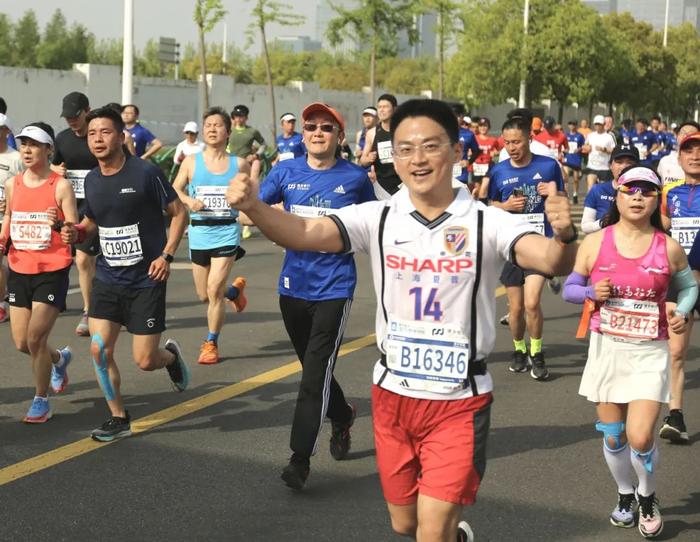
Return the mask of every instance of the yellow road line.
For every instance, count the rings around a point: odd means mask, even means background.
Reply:
[[[131,427],[133,433],[143,433],[156,427],[191,414],[273,382],[300,372],[301,366],[297,360],[292,362],[198,397],[151,414],[132,422]],[[49,468],[82,455],[102,448],[117,441],[110,443],[98,443],[88,437],[9,466],[0,469],[0,486]],[[371,334],[347,343],[340,349],[338,357],[344,356],[375,343],[375,335]]]

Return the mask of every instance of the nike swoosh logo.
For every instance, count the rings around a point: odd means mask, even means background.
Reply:
[[[395,245],[400,245],[408,243],[412,241],[413,240],[405,240],[403,241],[395,240]]]

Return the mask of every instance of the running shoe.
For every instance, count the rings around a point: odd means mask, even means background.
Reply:
[[[674,409],[670,411],[668,416],[664,418],[664,424],[660,430],[660,437],[669,440],[673,443],[680,444],[685,444],[689,443],[689,438],[684,420],[683,414],[681,410]]]
[[[532,377],[537,380],[542,381],[549,379],[549,373],[545,365],[544,355],[541,351],[533,356],[529,356],[530,363],[532,367],[530,373]]]
[[[246,279],[243,277],[237,277],[232,281],[232,286],[238,289],[239,293],[237,297],[233,300],[228,300],[231,305],[232,310],[235,312],[243,312],[247,305],[247,298],[244,292],[246,285]]]
[[[332,434],[330,440],[330,452],[333,458],[337,460],[341,460],[345,458],[350,450],[351,444],[350,428],[351,428],[355,420],[357,411],[355,405],[349,405],[351,409],[351,417],[349,422],[342,423],[332,422]]]
[[[250,226],[243,226],[241,230],[241,235],[242,239],[246,240],[250,238],[252,236],[252,232],[250,228]]]
[[[663,521],[658,504],[658,500],[654,494],[647,496],[638,495],[639,509],[639,521],[638,525],[640,533],[646,538],[652,538],[657,536],[663,531]]]
[[[457,534],[457,542],[474,542],[474,534],[472,529],[469,524],[465,521],[460,521],[458,525]]]
[[[126,411],[126,417],[121,417],[113,416],[103,423],[101,427],[93,430],[91,433],[91,438],[96,441],[103,442],[109,442],[121,438],[127,437],[131,435],[130,424],[130,417],[128,411]]]
[[[26,415],[23,420],[26,423],[37,424],[47,422],[52,416],[48,398],[34,397],[33,401]]]
[[[552,293],[556,295],[560,294],[561,288],[561,282],[559,278],[557,277],[553,277],[547,281],[548,286]]]
[[[218,363],[220,359],[217,346],[214,341],[205,341],[202,345],[200,349],[200,354],[198,359],[198,363],[204,365],[214,364]]]
[[[3,323],[9,320],[9,304],[6,302],[0,302],[0,323]]]
[[[301,457],[296,454],[293,454],[288,464],[282,471],[281,477],[287,486],[295,490],[301,490],[304,486],[310,472],[310,463],[308,458]]]
[[[504,326],[508,326],[509,324],[509,313],[506,313],[505,315],[500,318],[499,323]]]
[[[188,388],[190,373],[187,365],[183,358],[179,344],[174,339],[168,339],[165,344],[164,348],[175,355],[175,361],[166,367],[175,390],[181,392]]]
[[[68,384],[69,380],[67,372],[67,368],[72,358],[72,351],[68,345],[59,351],[65,361],[61,367],[57,367],[57,365],[52,363],[52,368],[50,385],[54,394],[58,394],[64,391]]]
[[[83,312],[80,320],[74,332],[79,336],[85,337],[89,336],[89,331],[88,316],[87,312]]]
[[[514,351],[513,354],[513,359],[510,365],[509,369],[511,372],[520,373],[528,371],[529,365],[528,356],[526,352]]]
[[[573,204],[576,205],[578,204],[578,194],[573,194]]]
[[[635,493],[627,494],[619,493],[618,503],[611,513],[610,520],[611,524],[617,527],[626,528],[634,527],[635,523],[635,519],[634,515],[636,502]]]

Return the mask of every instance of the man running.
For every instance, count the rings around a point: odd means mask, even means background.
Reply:
[[[391,148],[392,135],[390,131],[391,118],[397,106],[396,97],[390,94],[383,94],[377,99],[378,124],[367,132],[365,147],[359,162],[362,167],[372,167],[376,180],[374,188],[378,199],[388,199],[400,189],[401,181],[395,170]]]
[[[367,132],[375,127],[377,123],[377,108],[370,106],[363,110],[362,115],[362,122],[363,126],[362,129],[357,132],[355,141],[356,145],[355,150],[355,158],[358,162],[365,147]]]
[[[463,506],[473,503],[485,469],[485,449],[489,423],[492,381],[485,364],[495,342],[495,296],[498,272],[507,259],[547,275],[569,273],[576,252],[576,233],[571,222],[569,202],[551,186],[545,209],[555,237],[548,239],[534,234],[534,227],[518,217],[475,201],[463,187],[452,189],[452,164],[461,158],[461,148],[453,112],[447,103],[434,100],[409,100],[399,107],[391,121],[396,169],[406,187],[388,201],[370,202],[334,210],[329,216],[312,219],[283,213],[266,205],[257,198],[257,187],[247,178],[238,178],[229,189],[229,202],[249,215],[268,238],[292,250],[335,253],[366,252],[370,255],[377,300],[376,336],[382,359],[375,364],[372,403],[378,470],[394,531],[419,540],[464,541],[473,539],[468,523],[459,521]]]
[[[87,140],[87,124],[86,117],[90,110],[89,100],[85,94],[78,92],[71,92],[63,98],[61,117],[65,118],[68,128],[59,133],[56,138],[51,169],[71,182],[78,205],[79,219],[82,220],[84,213],[84,181],[87,173],[98,165],[97,160],[89,150]],[[83,303],[82,315],[75,330],[76,335],[89,337],[88,319],[89,303],[95,271],[96,256],[100,250],[97,238],[93,236],[75,245],[75,260]]]
[[[655,137],[651,130],[648,129],[648,123],[646,119],[641,118],[636,121],[635,128],[635,132],[631,135],[630,140],[631,144],[635,146],[638,150],[640,155],[640,165],[647,167],[652,167],[652,157],[651,155],[652,149],[655,145]]]
[[[678,158],[679,153],[676,147],[673,147],[671,151],[659,161],[657,172],[664,186],[681,183],[685,177],[685,174],[679,163]],[[677,140],[679,141],[689,134],[700,130],[700,124],[693,121],[685,121],[677,129]]]
[[[547,146],[550,151],[549,156],[555,160],[559,160],[563,157],[563,153],[567,150],[567,138],[561,130],[557,129],[556,124],[556,120],[550,116],[546,116],[543,122],[544,130],[542,130],[533,137],[533,139]]]
[[[178,165],[182,164],[186,157],[195,154],[201,153],[205,149],[205,144],[198,139],[199,131],[196,121],[189,121],[184,125],[183,132],[185,135],[185,139],[179,143],[176,147],[174,155],[174,163]]]
[[[139,108],[133,104],[128,104],[123,106],[122,111],[122,119],[126,130],[131,134],[135,147],[136,155],[145,161],[153,156],[162,148],[162,142],[151,132],[140,124],[139,120],[140,112]]]
[[[461,183],[467,185],[470,192],[472,192],[474,185],[473,180],[470,184],[470,168],[480,154],[480,150],[475,133],[470,129],[471,119],[469,123],[465,122],[460,124],[459,131],[459,140],[462,145],[463,149],[461,160],[453,165],[453,176]],[[470,117],[463,117],[464,120]],[[458,113],[458,120],[460,116]]]
[[[174,181],[173,186],[184,205],[190,210],[189,245],[195,289],[200,300],[208,304],[207,314],[208,334],[201,347],[198,364],[215,364],[219,362],[218,338],[225,321],[225,299],[229,300],[237,312],[244,310],[247,301],[243,292],[247,281],[242,277],[237,277],[230,287],[226,288],[228,277],[235,262],[244,252],[240,246],[240,229],[237,212],[230,209],[226,202],[225,193],[230,180],[240,171],[250,174],[250,168],[245,160],[228,154],[226,148],[231,131],[231,119],[225,111],[217,106],[206,111],[203,117],[203,130],[206,146],[204,151],[185,159]]]
[[[90,303],[89,321],[92,338],[90,350],[97,378],[112,416],[90,434],[94,440],[105,442],[130,435],[130,417],[120,392],[121,376],[114,357],[115,347],[122,325],[133,335],[132,348],[134,360],[141,370],[151,371],[166,367],[176,391],[185,391],[189,381],[189,370],[182,357],[179,345],[172,338],[165,342],[165,349],[159,349],[160,337],[165,328],[166,285],[174,255],[187,222],[187,213],[172,187],[162,177],[162,172],[155,165],[124,153],[123,120],[112,108],[104,107],[90,112],[88,116],[88,145],[100,165],[85,178],[84,218],[78,225],[66,223],[61,233],[64,242],[83,242],[87,236],[98,235],[101,247]],[[172,218],[166,238],[165,212]]]
[[[261,157],[265,151],[266,145],[264,138],[257,129],[247,124],[249,116],[249,108],[244,105],[240,104],[235,106],[231,112],[232,126],[232,130],[229,142],[229,152],[235,156],[242,158],[250,164]]]
[[[551,182],[561,194],[566,194],[560,166],[557,161],[547,157],[532,154],[529,147],[530,118],[517,116],[506,121],[502,129],[505,145],[510,158],[498,163],[492,170],[489,180],[489,200],[491,204],[511,213],[524,214],[526,219],[541,234],[552,238],[553,232],[544,212]],[[511,372],[521,373],[530,369],[531,376],[537,380],[547,380],[549,376],[542,349],[544,319],[541,304],[541,297],[546,278],[551,278],[538,272],[536,268],[532,269],[506,262],[500,278],[506,288],[509,308],[508,322],[513,338],[514,347],[513,360],[509,368]],[[527,327],[530,337],[529,356],[524,336]]]
[[[487,178],[491,168],[494,164],[494,158],[498,156],[500,149],[498,138],[489,134],[491,127],[490,120],[484,116],[479,119],[478,130],[476,136],[476,140],[479,147],[479,153],[472,165],[473,169],[473,183],[478,186],[480,193],[483,180]]]
[[[306,150],[304,146],[302,134],[295,131],[296,121],[296,116],[291,113],[285,113],[280,118],[282,133],[276,138],[277,154],[274,163],[296,158],[305,154]]]
[[[578,204],[578,193],[580,186],[582,163],[582,150],[585,143],[585,137],[577,130],[577,120],[570,120],[568,123],[568,131],[566,134],[567,146],[564,154],[563,163],[563,167],[567,180],[573,182],[572,200],[574,204]]]
[[[588,155],[587,172],[586,180],[587,184],[587,192],[598,182],[608,182],[612,177],[609,165],[610,155],[615,146],[615,140],[613,136],[605,131],[604,126],[605,119],[602,114],[594,116],[594,131],[587,135],[583,151]]]

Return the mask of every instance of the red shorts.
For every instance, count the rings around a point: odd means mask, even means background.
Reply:
[[[415,504],[419,493],[443,501],[464,505],[473,503],[486,467],[486,441],[489,429],[492,394],[488,393],[472,398],[456,400],[429,400],[406,397],[373,385],[372,390],[372,407],[377,465],[386,502],[397,505]]]

